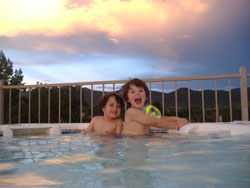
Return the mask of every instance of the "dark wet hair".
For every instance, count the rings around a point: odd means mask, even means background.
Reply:
[[[99,110],[102,115],[103,115],[103,113],[102,108],[105,107],[106,104],[110,97],[114,96],[117,103],[119,103],[121,107],[121,111],[122,110],[123,104],[123,100],[121,96],[117,93],[113,92],[108,92],[110,93],[107,93],[100,98],[99,97],[98,104]]]
[[[149,96],[149,91],[148,87],[144,81],[140,79],[136,78],[135,78],[133,79],[132,79],[127,82],[122,86],[121,90],[121,94],[123,98],[127,103],[128,99],[128,95],[127,95],[131,85],[136,85],[134,86],[139,87],[143,88],[146,94],[147,99]],[[130,104],[128,102],[128,104],[130,108]]]

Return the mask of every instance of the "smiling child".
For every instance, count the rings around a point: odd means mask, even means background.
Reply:
[[[130,80],[122,86],[121,92],[124,99],[128,104],[128,109],[125,113],[125,120],[124,125],[122,129],[122,134],[127,135],[145,135],[149,134],[149,127],[152,126],[160,128],[171,129],[177,129],[189,123],[186,119],[177,117],[170,117],[164,116],[159,119],[153,118],[146,115],[143,109],[145,105],[145,103],[149,96],[149,91],[147,86],[145,82],[139,79],[135,78],[135,79]]]
[[[118,94],[114,92],[110,92],[101,97],[98,102],[98,105],[103,115],[104,116],[95,116],[91,121],[87,129],[83,132],[80,134],[86,134],[90,132],[96,132],[101,134],[110,135],[117,135],[121,134],[122,126],[122,121],[119,117],[121,113],[121,109],[123,104],[123,100]]]

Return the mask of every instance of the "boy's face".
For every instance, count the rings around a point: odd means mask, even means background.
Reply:
[[[146,93],[143,87],[138,87],[134,85],[130,85],[130,89],[128,90],[127,97],[128,95],[128,100],[127,102],[131,104],[131,107],[139,109],[142,109],[144,106],[146,99],[147,101]]]
[[[109,98],[106,104],[102,109],[103,113],[104,113],[104,117],[106,117],[110,119],[113,119],[119,117],[121,112],[121,107],[119,103],[117,102],[115,97],[113,96],[109,97]]]

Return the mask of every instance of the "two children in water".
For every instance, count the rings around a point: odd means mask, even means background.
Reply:
[[[126,110],[124,118],[124,123],[119,118],[123,104],[123,100],[118,94],[114,93],[109,93],[105,95],[100,99],[98,103],[101,110],[104,116],[97,116],[92,119],[87,129],[82,133],[85,134],[91,132],[97,132],[102,134],[106,134],[121,135],[119,134],[128,135],[145,135],[149,134],[149,130],[150,126],[161,128],[170,129],[177,129],[189,123],[186,119],[177,117],[170,117],[164,116],[159,119],[153,118],[146,115],[143,109],[146,102],[149,96],[149,91],[147,86],[145,82],[139,79],[135,78],[135,79],[130,80],[121,87],[121,93],[123,98],[127,103],[129,108]]]

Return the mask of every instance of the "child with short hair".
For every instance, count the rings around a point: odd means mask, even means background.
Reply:
[[[122,86],[121,91],[123,98],[128,104],[128,109],[125,113],[125,117],[124,115],[125,120],[122,131],[122,134],[129,135],[145,135],[149,134],[149,127],[152,126],[160,128],[171,129],[178,129],[183,126],[189,123],[186,119],[177,117],[169,117],[165,116],[160,118],[160,119],[153,118],[146,115],[143,110],[145,103],[149,96],[149,91],[147,86],[145,82],[137,78],[130,80]]]
[[[119,135],[121,134],[122,126],[122,120],[120,119],[119,118],[123,104],[123,100],[121,96],[114,92],[110,92],[101,97],[98,101],[98,105],[100,110],[103,115],[104,116],[95,116],[91,121],[89,125],[86,130],[81,133],[82,135],[86,134],[90,132],[96,132],[101,134],[110,135]]]

